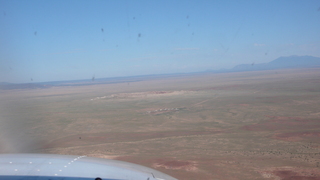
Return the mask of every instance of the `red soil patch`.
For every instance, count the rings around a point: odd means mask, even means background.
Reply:
[[[44,149],[48,148],[67,147],[78,146],[98,144],[106,143],[123,142],[129,142],[143,140],[159,138],[174,137],[184,136],[199,135],[205,135],[221,133],[223,131],[170,131],[166,132],[127,132],[129,133],[123,132],[124,133],[118,132],[101,133],[79,134],[65,137],[58,139],[55,140],[43,146]]]
[[[191,157],[187,159],[184,158],[182,159],[171,157],[158,157],[158,158],[147,156],[123,156],[115,158],[119,160],[133,163],[138,164],[155,169],[159,171],[181,180],[202,180],[225,179],[231,180],[244,179],[257,179],[255,176],[251,176],[251,168],[244,167],[232,162],[238,161],[238,158],[223,158],[225,157],[217,158],[211,158],[207,156],[203,156],[195,159]]]
[[[318,169],[303,169],[291,167],[286,167],[282,168],[277,168],[273,170],[264,171],[260,171],[260,173],[264,176],[270,176],[265,178],[269,178],[273,177],[274,179],[287,180],[320,180],[320,170]]]
[[[287,170],[284,170],[280,171],[276,171],[273,173],[281,178],[281,180],[320,180],[320,177],[314,177],[302,176],[295,172]]]
[[[140,164],[152,164],[152,167],[155,168],[159,168],[159,167],[167,169],[181,169],[188,170],[188,167],[192,167],[191,166],[195,167],[196,165],[196,163],[192,161],[188,161],[180,160],[173,158],[168,158],[170,157],[164,158],[153,158],[149,159],[147,158],[143,158],[143,159],[131,156],[120,156],[115,158],[117,160],[130,162]]]
[[[186,179],[190,180],[193,179],[215,179],[211,174],[205,173],[202,171],[198,170],[198,162],[188,160],[184,160],[170,157],[164,157],[158,158],[150,157],[142,156],[144,157],[126,156],[121,156],[114,159],[129,162],[142,165],[148,167],[152,168],[176,178],[181,180]],[[219,173],[219,171],[214,174],[215,175]],[[211,169],[211,165],[210,163],[210,167]]]

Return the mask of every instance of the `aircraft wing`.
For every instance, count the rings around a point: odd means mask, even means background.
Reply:
[[[150,168],[130,163],[114,160],[87,157],[85,156],[60,155],[48,154],[2,154],[0,157],[0,179],[13,180],[30,180],[34,179],[41,180],[178,180],[170,176]]]

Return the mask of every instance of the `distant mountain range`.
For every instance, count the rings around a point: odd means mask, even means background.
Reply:
[[[33,83],[13,84],[15,83],[0,82],[0,89],[30,89],[47,88],[59,86],[80,86],[100,84],[126,83],[127,83],[129,86],[130,82],[134,82],[146,80],[161,79],[165,78],[176,77],[187,76],[195,74],[214,73],[220,73],[237,72],[250,71],[273,70],[278,69],[301,68],[313,68],[320,67],[320,58],[311,56],[289,56],[287,57],[280,57],[268,63],[254,64],[255,63],[249,64],[242,64],[238,65],[231,69],[212,70],[208,70],[203,72],[185,73],[164,74],[150,75],[146,75],[126,77],[102,78],[97,79],[93,80],[89,79],[84,80],[62,81],[49,82]]]
[[[244,64],[238,65],[231,69],[231,71],[250,71],[269,70],[280,69],[299,68],[309,68],[320,67],[320,59],[319,57],[307,56],[289,56],[287,57],[280,57],[268,63],[256,64]]]

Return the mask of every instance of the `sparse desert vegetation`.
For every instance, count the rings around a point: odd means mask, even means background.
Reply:
[[[203,179],[320,179],[320,69],[298,69],[296,70],[284,70],[215,74],[202,74],[126,83],[100,84],[96,85],[55,87],[43,89],[2,90],[0,94],[1,106],[1,128],[0,149],[2,153],[11,152],[18,152],[72,154],[116,159],[136,163],[156,169],[182,180]]]

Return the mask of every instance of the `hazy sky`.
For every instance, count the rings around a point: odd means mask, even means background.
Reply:
[[[0,0],[0,82],[24,83],[63,80],[90,79],[94,74],[96,78],[153,74],[203,71],[211,69],[231,68],[238,64],[247,63],[261,63],[271,61],[281,56],[298,55],[308,55],[320,57],[320,0],[292,0],[284,1],[274,0],[235,1],[197,0],[192,1],[182,0],[165,0],[125,1],[119,0],[101,1],[59,0],[49,1],[44,0],[34,1]]]

